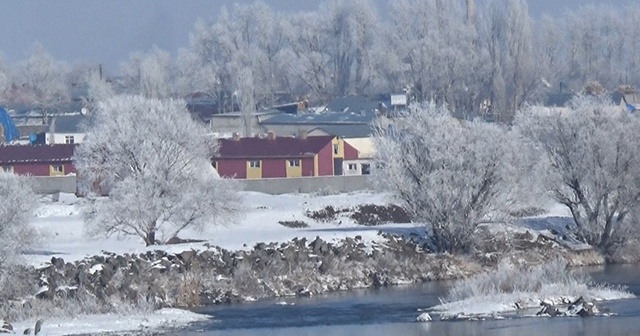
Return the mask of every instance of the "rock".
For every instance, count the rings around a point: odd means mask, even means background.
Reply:
[[[543,305],[542,309],[536,313],[537,316],[546,315],[553,317],[557,316],[561,314],[559,310],[560,309],[558,309],[552,305],[545,302],[541,303],[541,305]]]
[[[432,318],[429,313],[425,312],[421,314],[416,318],[417,323],[418,322],[431,322],[432,320]]]
[[[56,258],[55,256],[51,258],[51,263],[55,268],[59,270],[63,268],[64,268],[65,263],[63,259],[61,258]]]
[[[13,327],[9,322],[5,321],[1,321],[2,326],[0,328],[0,333],[13,333]]]

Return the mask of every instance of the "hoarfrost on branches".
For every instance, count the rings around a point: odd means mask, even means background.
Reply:
[[[380,130],[374,139],[377,148],[375,178],[381,188],[392,192],[416,218],[431,227],[434,248],[438,251],[468,251],[472,245],[472,236],[477,225],[482,221],[495,219],[495,216],[505,212],[518,201],[519,191],[528,184],[519,166],[527,163],[526,150],[517,148],[517,138],[503,126],[481,122],[468,122],[454,118],[446,108],[431,103],[412,109],[387,130]]]
[[[175,100],[162,100],[137,96],[117,96],[99,104],[93,122],[89,127],[86,141],[76,150],[76,163],[80,176],[94,188],[104,190],[109,189],[108,198],[94,199],[86,213],[91,234],[122,235],[136,235],[141,237],[148,246],[171,239],[187,227],[199,230],[209,226],[233,219],[241,202],[235,191],[236,186],[231,181],[219,178],[211,164],[210,160],[217,147],[216,141],[207,134],[205,129],[190,118],[183,101]]]

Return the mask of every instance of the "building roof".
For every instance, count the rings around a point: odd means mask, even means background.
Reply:
[[[285,124],[292,125],[317,125],[340,124],[368,124],[376,118],[375,112],[366,112],[362,113],[348,112],[327,112],[329,113],[314,114],[310,113],[297,115],[285,114],[277,115],[267,120],[261,122],[261,124],[269,125],[270,124],[279,124],[281,125]]]
[[[308,133],[318,130],[328,135],[338,136],[342,138],[365,138],[370,136],[374,133],[374,128],[368,124],[349,124],[345,125],[323,125],[315,128]]]
[[[64,162],[68,162],[73,160],[75,145],[71,144],[64,144],[46,145],[43,144],[39,145],[0,145],[0,164],[29,163],[41,163]]]
[[[219,139],[220,147],[219,152],[216,158],[290,158],[311,157],[317,154],[335,138],[334,136],[316,136],[307,138],[281,137],[276,137],[275,139],[263,138],[241,138],[237,140],[231,139]]]
[[[62,115],[54,116],[49,126],[48,132],[53,133],[82,133],[81,128],[82,123],[86,120],[85,116],[81,114],[72,114],[68,115]]]
[[[327,104],[327,110],[335,112],[345,112],[360,113],[363,111],[366,113],[374,113],[378,110],[380,103],[376,101],[372,101],[365,97],[361,96],[348,96],[334,99]]]
[[[547,99],[545,103],[545,106],[550,107],[566,107],[569,103],[576,95],[573,93],[568,92],[570,93],[552,93],[547,96]]]

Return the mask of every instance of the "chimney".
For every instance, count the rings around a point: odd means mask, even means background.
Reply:
[[[275,140],[276,138],[276,133],[274,131],[270,130],[269,132],[268,130],[268,139],[271,140]]]
[[[307,139],[308,135],[308,134],[307,130],[300,130],[298,134],[299,138],[303,140]]]
[[[238,132],[234,132],[232,138],[232,140],[237,141],[241,140],[240,139],[240,133]]]

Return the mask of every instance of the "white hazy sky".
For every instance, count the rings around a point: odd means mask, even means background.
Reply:
[[[1,0],[0,5],[0,16],[2,24],[0,31],[0,50],[10,64],[26,58],[35,42],[40,42],[56,58],[72,64],[83,61],[93,64],[103,63],[108,71],[117,71],[121,63],[134,51],[148,50],[154,44],[175,54],[178,48],[187,46],[190,33],[197,19],[212,20],[223,6],[232,7],[234,3],[247,4],[254,0],[108,0],[98,1],[76,0]],[[537,15],[544,12],[557,13],[564,9],[569,9],[581,4],[594,3],[633,3],[639,0],[528,0],[532,14]],[[279,10],[294,12],[312,10],[317,8],[319,0],[262,0]],[[391,0],[373,0],[385,9]],[[486,0],[478,0],[479,4]]]

